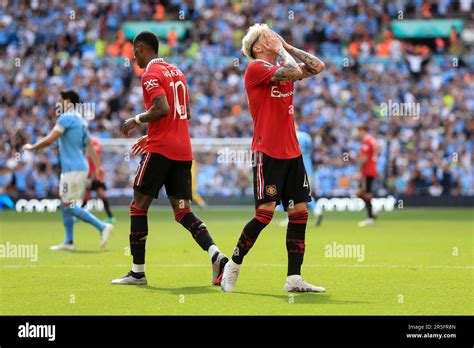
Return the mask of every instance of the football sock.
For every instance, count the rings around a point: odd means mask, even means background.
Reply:
[[[368,217],[371,218],[373,218],[373,212],[371,200],[373,198],[369,195],[367,196],[365,196],[364,199],[366,204],[366,208],[368,213]]]
[[[143,264],[137,264],[133,263],[132,266],[132,272],[135,273],[144,273],[145,271],[145,265]]]
[[[289,215],[289,221],[287,229],[286,244],[288,255],[288,276],[293,275],[301,275],[301,267],[303,262],[305,247],[305,231],[307,223],[308,217],[308,211],[300,211],[290,214]]]
[[[237,264],[241,264],[245,256],[253,246],[260,233],[270,222],[273,216],[273,210],[257,209],[254,218],[247,223],[243,230],[236,246],[233,253],[232,260]]]
[[[65,228],[66,236],[64,244],[73,244],[74,230],[74,218],[71,212],[70,208],[65,208],[64,205],[61,205],[62,216],[63,222]]]
[[[147,214],[147,209],[138,208],[132,203],[130,207],[130,220],[131,218],[130,236],[129,236],[131,252],[133,257],[133,266],[136,266],[135,271],[132,267],[132,271],[137,272],[141,272],[140,269],[143,269],[144,273],[145,255],[145,251],[146,241],[148,233]],[[141,265],[144,268],[140,268]]]
[[[194,239],[199,245],[203,250],[208,251],[211,245],[215,244],[207,229],[206,225],[197,217],[192,213],[191,209],[181,209],[175,211],[175,220],[178,222],[189,231]]]
[[[69,209],[72,214],[73,215],[78,218],[92,225],[100,232],[105,228],[105,224],[92,214],[83,208],[81,207],[74,206],[74,207],[67,208],[65,209]]]
[[[108,200],[106,196],[104,195],[98,197],[102,200],[104,207],[104,208],[109,219],[113,217],[113,215],[110,209],[110,205]]]
[[[214,244],[210,246],[207,251],[208,251],[209,255],[211,259],[211,262],[214,262],[217,258],[218,255],[220,251],[218,247]]]

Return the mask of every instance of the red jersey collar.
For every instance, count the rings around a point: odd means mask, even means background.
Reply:
[[[165,61],[161,58],[154,58],[156,59],[152,59],[147,65],[145,69],[145,72],[147,72],[150,66],[155,63],[163,62]]]

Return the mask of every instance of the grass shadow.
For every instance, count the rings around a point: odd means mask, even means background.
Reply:
[[[157,287],[149,285],[141,287],[152,291],[158,291],[167,292],[173,295],[191,295],[204,294],[215,293],[220,292],[220,287],[210,285],[202,286],[196,286],[176,288],[169,288]]]
[[[104,251],[96,250],[76,250],[70,253],[77,254],[93,254],[104,253]]]
[[[359,304],[367,304],[372,302],[356,301],[351,301],[335,300],[331,299],[331,295],[322,293],[289,293],[286,295],[276,295],[260,293],[240,292],[237,291],[236,294],[241,294],[258,296],[271,297],[281,300],[286,303],[290,303],[290,298],[293,304],[306,304],[304,305],[313,304],[338,304],[342,305]],[[293,298],[291,299],[290,295],[293,295]]]

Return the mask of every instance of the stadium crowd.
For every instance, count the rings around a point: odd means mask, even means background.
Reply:
[[[170,53],[165,59],[177,65],[187,76],[191,99],[191,135],[195,138],[251,137],[253,126],[242,81],[247,62],[240,51],[240,40],[247,28],[255,22],[266,22],[292,44],[319,55],[326,63],[326,69],[320,76],[297,83],[294,101],[296,118],[301,129],[310,133],[314,141],[314,170],[313,189],[318,196],[342,196],[354,194],[357,168],[354,160],[360,145],[354,132],[358,123],[368,124],[379,145],[377,190],[379,194],[438,195],[474,195],[474,119],[474,70],[468,59],[472,56],[461,33],[453,32],[449,39],[436,41],[435,48],[397,40],[389,30],[389,21],[403,11],[405,18],[424,18],[458,16],[469,18],[472,14],[471,1],[440,0],[434,3],[421,0],[399,0],[384,4],[380,1],[311,1],[298,3],[266,1],[236,2],[224,0],[181,1],[173,0],[151,5],[145,1],[92,2],[82,1],[33,1],[29,3],[9,0],[6,8],[0,9],[0,86],[1,92],[0,119],[0,191],[14,196],[45,197],[56,195],[58,157],[56,148],[35,154],[18,154],[22,144],[34,141],[48,132],[55,123],[55,101],[60,90],[72,88],[78,91],[83,101],[94,106],[87,116],[92,134],[104,139],[121,138],[120,125],[123,120],[143,110],[141,85],[132,65],[127,63],[133,54],[120,29],[124,20],[177,20],[180,16],[194,23],[181,41],[170,35],[165,41]],[[249,163],[218,164],[213,153],[198,156],[197,184],[201,195],[234,195],[251,194]],[[106,154],[104,159],[109,187],[121,188],[130,187],[138,159],[124,161],[124,153]],[[386,103],[418,103],[419,114],[394,115],[381,110]],[[454,64],[452,57],[467,57]]]

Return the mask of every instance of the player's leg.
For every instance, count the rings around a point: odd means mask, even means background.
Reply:
[[[64,242],[58,245],[51,246],[51,250],[63,250],[72,251],[76,250],[74,243],[74,217],[71,212],[69,208],[69,203],[62,202],[61,205],[62,219],[65,230],[65,238]],[[64,179],[63,175],[61,175],[60,183],[60,187],[63,187]]]
[[[312,212],[316,219],[316,225],[318,226],[321,224],[322,220],[322,208],[318,207],[316,199],[313,196],[311,192],[310,196],[311,200],[309,201],[307,206],[309,211]],[[307,173],[307,175],[310,187],[313,187],[312,182],[313,177],[314,179],[314,173],[311,171]]]
[[[283,180],[285,169],[284,161],[271,158],[260,152],[254,153],[254,164],[253,168],[254,176],[254,189],[256,210],[254,216],[245,226],[240,236],[234,251],[232,258],[225,267],[221,286],[224,292],[233,292],[237,279],[240,272],[240,268],[244,258],[253,246],[261,232],[271,221],[277,204],[280,200],[281,183]]]
[[[87,181],[87,172],[69,172],[61,174],[60,187],[60,196],[63,203],[63,222],[65,226],[67,235],[69,235],[68,239],[72,239],[73,229],[71,234],[70,223],[70,216],[75,217],[92,225],[101,233],[101,248],[104,248],[110,236],[113,227],[109,224],[105,224],[92,214],[83,208],[75,205],[75,202],[82,198],[86,189]],[[52,247],[53,250],[61,250],[57,245],[56,247]]]
[[[88,202],[91,198],[91,191],[93,191],[89,188],[85,191],[84,198],[81,205],[82,208],[85,208]]]
[[[314,286],[304,281],[301,275],[301,268],[303,263],[305,250],[305,238],[308,215],[307,202],[311,200],[311,190],[302,157],[289,160],[291,164],[285,182],[282,200],[288,212],[288,223],[286,239],[286,245],[288,257],[288,266],[287,279],[285,285],[285,291],[292,292],[322,292],[326,290],[320,287]]]
[[[364,200],[367,212],[368,218],[358,223],[359,227],[364,227],[371,224],[375,222],[373,211],[372,200],[372,186],[374,177],[368,176],[364,176],[362,179],[360,191],[358,193],[358,197]]]
[[[175,161],[165,181],[165,186],[168,197],[175,216],[175,220],[191,233],[191,235],[196,242],[203,250],[208,252],[211,260],[213,270],[212,285],[220,285],[223,269],[228,259],[219,249],[213,240],[204,222],[192,212],[191,208],[192,186],[191,188],[192,176],[191,171],[192,161]]]
[[[148,221],[147,216],[148,210],[154,198],[158,198],[158,195],[170,166],[170,160],[158,154],[152,153],[147,153],[143,155],[134,180],[134,198],[130,205],[130,233],[129,238],[130,248],[133,259],[132,268],[126,276],[111,281],[112,284],[133,285],[147,285],[147,280],[145,274],[145,257],[146,243],[148,232]]]
[[[107,215],[107,222],[114,224],[116,221],[112,213],[110,208],[110,204],[106,194],[106,188],[105,183],[102,182],[98,182],[98,186],[96,191],[98,196],[102,201],[104,206],[104,209]]]

